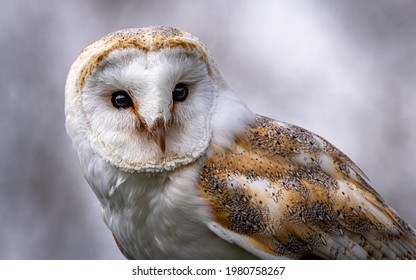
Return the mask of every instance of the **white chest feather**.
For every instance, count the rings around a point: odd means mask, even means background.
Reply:
[[[110,188],[101,203],[104,220],[122,246],[131,257],[138,259],[154,259],[235,258],[241,258],[249,255],[237,246],[230,244],[211,232],[206,225],[211,222],[211,215],[202,199],[198,194],[196,184],[199,164],[195,163],[192,167],[181,168],[173,172],[169,172],[154,174],[125,173],[122,179]]]

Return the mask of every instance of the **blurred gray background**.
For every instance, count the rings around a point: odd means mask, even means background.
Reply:
[[[36,0],[6,1],[2,0],[0,13],[0,97],[0,259],[123,259],[100,217],[98,202],[82,176],[70,141],[64,129],[64,87],[67,73],[71,64],[84,47],[109,32],[123,28],[165,24],[185,29],[203,40],[218,61],[223,72],[252,110],[258,113],[305,127],[321,135],[350,156],[367,174],[376,189],[405,220],[416,226],[416,15],[416,1],[345,1],[223,1],[217,0],[195,1],[52,1]]]

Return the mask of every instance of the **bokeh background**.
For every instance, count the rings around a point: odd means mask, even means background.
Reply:
[[[416,2],[411,0],[347,1],[227,1],[215,0],[193,1],[88,1],[84,0],[64,1],[27,0],[13,1],[2,0],[0,12],[0,190],[0,259],[122,259],[121,255],[101,219],[97,201],[82,176],[70,141],[64,129],[64,87],[67,73],[71,64],[84,47],[109,32],[123,28],[165,24],[185,29],[203,40],[218,61],[223,72],[252,110],[258,113],[305,127],[321,135],[345,152],[364,170],[379,193],[412,225],[416,225]]]

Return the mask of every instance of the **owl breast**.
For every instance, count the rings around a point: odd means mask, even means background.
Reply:
[[[237,246],[222,239],[212,232],[206,225],[212,219],[211,214],[195,187],[199,176],[200,163],[196,162],[190,166],[170,172],[150,174],[124,173],[119,174],[118,184],[111,186],[102,198],[102,212],[105,222],[112,232],[121,250],[128,258],[141,259],[229,259],[254,258],[251,254]]]

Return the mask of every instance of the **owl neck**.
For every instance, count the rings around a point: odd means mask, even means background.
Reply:
[[[251,112],[249,108],[237,97],[233,89],[229,85],[228,88],[219,91],[217,98],[216,110],[214,111],[211,124],[212,126],[212,138],[207,153],[209,157],[214,152],[219,152],[224,151],[233,147],[235,140],[249,125],[255,121],[255,114]]]

